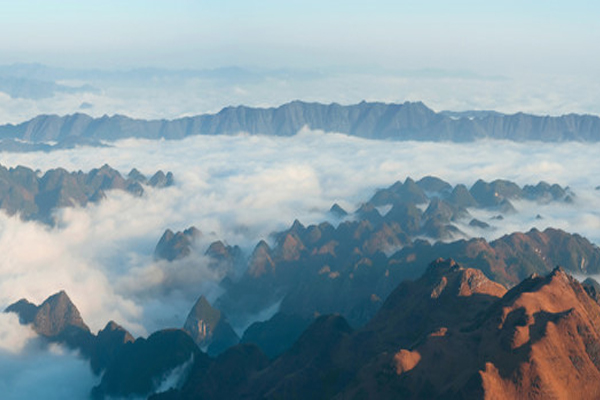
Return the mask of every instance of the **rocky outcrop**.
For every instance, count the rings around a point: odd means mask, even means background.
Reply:
[[[217,355],[239,342],[239,338],[227,321],[227,319],[223,313],[217,309],[213,308],[204,296],[201,296],[194,305],[188,315],[183,328],[192,338],[198,346],[205,349],[209,355]]]

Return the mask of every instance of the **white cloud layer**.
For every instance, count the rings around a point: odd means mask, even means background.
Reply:
[[[594,188],[600,183],[592,172],[600,168],[597,156],[600,145],[569,143],[558,144],[485,141],[470,144],[368,141],[337,134],[304,131],[295,137],[285,138],[238,136],[192,137],[182,141],[123,140],[112,148],[71,150],[48,153],[3,154],[2,163],[8,166],[24,165],[43,170],[60,166],[70,170],[88,170],[106,163],[126,174],[134,166],[149,175],[158,169],[174,171],[176,187],[148,191],[141,199],[122,192],[111,192],[107,201],[84,208],[60,210],[56,229],[0,214],[0,250],[4,256],[0,263],[0,306],[25,297],[36,302],[61,289],[66,289],[94,331],[100,328],[111,318],[139,334],[172,324],[182,323],[187,312],[202,289],[214,298],[217,294],[212,283],[220,277],[207,268],[204,257],[172,263],[152,261],[154,246],[166,228],[181,230],[193,224],[206,234],[197,253],[202,254],[210,241],[221,239],[250,251],[259,239],[289,226],[296,217],[306,224],[320,222],[335,201],[351,211],[378,189],[410,176],[416,179],[426,175],[437,176],[453,184],[462,183],[470,185],[480,178],[487,180],[500,178],[512,180],[522,185],[543,180],[571,187],[578,195],[575,205],[537,205],[524,202],[515,204],[521,213],[506,218],[498,229],[488,235],[490,239],[511,231],[554,226],[581,233],[600,244],[599,216],[595,206],[600,195]]]
[[[280,138],[240,135],[234,136],[192,137],[182,141],[123,140],[111,148],[84,148],[46,153],[2,154],[1,163],[6,166],[24,165],[44,171],[56,167],[87,171],[107,163],[125,174],[134,167],[149,175],[160,169],[173,172],[177,181],[174,187],[158,190],[148,189],[143,197],[136,198],[122,192],[109,192],[106,201],[84,208],[63,209],[57,213],[59,224],[54,228],[0,214],[0,309],[23,297],[37,303],[61,289],[65,289],[95,333],[111,318],[139,336],[158,329],[182,325],[195,300],[203,293],[213,300],[219,294],[216,283],[221,276],[207,267],[207,260],[202,254],[211,241],[221,239],[233,245],[238,243],[247,253],[262,238],[277,230],[285,229],[297,218],[306,225],[327,219],[326,211],[335,201],[351,212],[373,194],[376,188],[386,187],[409,176],[415,179],[428,175],[437,176],[453,184],[464,183],[469,186],[480,178],[490,181],[499,178],[512,180],[521,185],[534,184],[541,180],[568,186],[577,194],[576,203],[540,205],[524,202],[514,203],[520,213],[492,223],[497,229],[485,233],[489,240],[506,233],[553,226],[583,235],[600,244],[600,191],[594,189],[600,182],[595,172],[600,170],[600,144],[560,143],[517,143],[497,141],[483,141],[470,144],[372,141],[306,130],[291,138]],[[198,227],[205,235],[190,258],[174,262],[154,261],[152,257],[154,246],[166,228],[181,230],[192,225]],[[31,340],[10,316],[0,318],[0,368],[17,357],[11,349],[24,352]],[[60,356],[67,374],[81,367],[81,361],[72,355]],[[474,217],[490,221],[491,213],[473,211]],[[58,356],[41,352],[39,363],[45,363]],[[463,226],[464,231],[474,236],[483,233]],[[40,366],[44,379],[51,373]],[[24,367],[33,368],[27,361],[20,361]],[[6,380],[0,380],[0,385],[9,385]]]
[[[170,77],[130,75],[126,79],[90,78],[59,82],[68,86],[90,85],[98,90],[72,93],[58,92],[51,97],[37,99],[13,98],[0,90],[0,123],[19,123],[41,114],[57,114],[62,115],[82,112],[95,116],[119,114],[146,119],[174,118],[207,113],[215,113],[224,107],[243,104],[250,106],[277,106],[293,100],[315,101],[325,103],[355,104],[363,100],[401,103],[405,101],[421,101],[435,110],[494,110],[507,113],[525,112],[543,115],[558,115],[572,113],[586,113],[600,115],[600,85],[597,74],[560,75],[539,73],[526,75],[513,75],[508,72],[506,76],[484,76],[468,71],[425,70],[371,71],[352,71],[326,70],[310,73],[299,71],[260,71],[250,78],[245,77],[243,71],[238,74],[213,77],[199,77],[174,74]]]

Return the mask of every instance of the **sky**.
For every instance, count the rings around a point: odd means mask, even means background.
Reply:
[[[510,1],[496,2],[466,1],[313,1],[243,1],[141,0],[119,1],[65,1],[24,0],[0,2],[3,10],[0,16],[0,63],[39,62],[66,67],[123,68],[145,66],[180,68],[205,68],[231,65],[277,67],[302,66],[308,68],[353,66],[357,67],[474,69],[481,72],[502,73],[515,70],[545,70],[562,73],[575,71],[591,73],[599,68],[599,52],[594,50],[600,41],[599,4],[591,0],[559,1]]]
[[[600,23],[600,3],[592,1],[506,1],[500,2],[462,1],[314,1],[253,1],[173,0],[87,1],[0,0],[0,124],[22,122],[41,114],[71,114],[82,111],[96,117],[118,114],[147,119],[174,118],[216,112],[227,106],[273,107],[294,100],[355,104],[363,100],[388,102],[421,101],[436,111],[453,110],[492,109],[507,113],[526,112],[541,115],[558,115],[573,113],[600,115]],[[18,67],[22,64],[38,63],[55,69],[44,75],[33,69],[24,74]],[[170,71],[169,75],[142,73],[150,68]],[[215,74],[193,75],[188,71],[222,71]]]

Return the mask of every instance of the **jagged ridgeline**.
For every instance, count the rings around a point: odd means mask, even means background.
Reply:
[[[466,238],[459,228],[468,225],[477,232],[496,228],[504,214],[518,213],[519,201],[560,204],[567,208],[578,199],[568,188],[543,182],[522,187],[508,180],[478,181],[469,188],[461,184],[453,185],[431,176],[415,181],[409,178],[379,191],[351,213],[333,204],[327,222],[306,226],[296,220],[290,228],[258,243],[249,255],[239,247],[217,240],[201,250],[203,233],[194,226],[181,232],[165,231],[155,248],[155,261],[172,270],[193,261],[201,253],[211,269],[221,276],[222,295],[211,304],[201,292],[181,326],[157,331],[144,338],[135,338],[112,320],[96,334],[91,331],[65,292],[59,292],[37,306],[22,298],[5,311],[18,314],[21,324],[29,324],[45,342],[58,343],[79,351],[89,362],[99,382],[90,389],[93,399],[147,397],[157,400],[209,398],[245,399],[292,398],[543,398],[582,398],[590,391],[600,391],[600,306],[597,301],[600,285],[589,277],[582,285],[567,274],[587,275],[600,274],[600,249],[581,236],[550,228],[513,233],[489,242],[481,238]],[[469,212],[477,209],[489,211],[487,220],[475,220]],[[265,310],[278,311],[266,321],[257,321],[256,314]],[[232,328],[240,321],[256,321],[240,333]],[[134,170],[127,179],[142,178]]]
[[[540,183],[521,187],[510,181],[500,180],[489,182],[479,180],[468,189],[464,184],[452,185],[438,178],[428,176],[416,181],[409,178],[377,191],[370,200],[350,214],[336,204],[330,210],[333,223],[328,222],[307,226],[296,220],[288,230],[274,234],[270,241],[261,240],[250,254],[244,254],[240,248],[219,241],[212,243],[204,253],[209,259],[209,267],[225,278],[220,282],[224,292],[214,305],[233,321],[244,320],[277,303],[282,313],[308,319],[320,314],[337,313],[342,315],[354,326],[360,326],[371,318],[394,287],[404,280],[418,278],[433,258],[451,257],[467,266],[480,269],[488,276],[509,287],[533,273],[545,274],[559,264],[574,273],[587,274],[600,272],[600,250],[585,238],[556,229],[536,230],[508,235],[490,242],[480,238],[469,238],[458,226],[469,226],[477,234],[497,228],[503,215],[518,213],[512,202],[527,200],[536,203],[557,203],[569,207],[576,198],[573,192],[556,184]],[[202,237],[202,233],[193,227],[181,232],[165,231],[155,249],[155,258],[173,262],[191,255],[196,238]],[[475,220],[468,211],[475,209],[486,209],[493,217],[486,221]],[[195,254],[202,254],[203,249],[195,247]],[[422,240],[423,235],[434,240]]]
[[[252,340],[263,344],[265,336],[277,339],[277,334],[288,335],[290,330],[281,330],[282,324],[295,322],[279,315],[278,320],[249,328],[241,342],[211,358],[202,352],[183,329],[166,329],[136,340],[117,324],[110,322],[96,335],[91,333],[65,292],[59,292],[37,306],[24,299],[10,306],[5,312],[18,313],[21,323],[28,324],[47,341],[66,344],[90,360],[95,374],[103,373],[99,384],[90,391],[94,399],[146,397],[156,400],[190,399],[367,398],[535,398],[589,398],[589,393],[600,393],[600,306],[594,296],[597,282],[580,284],[559,267],[544,276],[533,275],[509,290],[485,276],[481,270],[464,267],[452,260],[438,259],[430,264],[418,280],[403,282],[396,286],[374,317],[365,326],[353,329],[340,314],[320,316],[302,325],[302,329],[278,356],[268,357]],[[201,297],[190,314],[216,323],[221,316]],[[178,384],[164,392],[155,393],[174,373]]]
[[[22,166],[7,168],[0,165],[0,208],[10,215],[18,214],[25,220],[37,220],[49,224],[53,224],[52,211],[58,208],[78,206],[84,206],[89,202],[98,202],[106,197],[105,192],[109,190],[124,190],[135,196],[143,196],[145,186],[159,188],[169,186],[174,183],[174,178],[172,173],[157,172],[149,179],[136,169],[132,169],[125,178],[119,172],[106,165],[88,172],[69,172],[62,168],[50,169],[44,173]]]
[[[435,112],[420,102],[397,104],[373,103],[364,102],[354,105],[324,104],[295,101],[276,108],[226,107],[216,114],[209,114],[170,120],[139,120],[120,115],[93,118],[82,113],[66,116],[42,115],[21,124],[0,126],[0,150],[11,151],[25,151],[48,150],[83,145],[102,145],[103,141],[112,141],[125,138],[178,139],[193,135],[236,134],[242,132],[265,135],[292,136],[304,127],[372,139],[447,141],[463,142],[486,138],[520,141],[584,141],[595,142],[600,140],[600,118],[595,116],[571,114],[557,117],[539,116],[521,113],[510,115],[493,112]],[[48,145],[48,141],[55,141],[57,145]]]

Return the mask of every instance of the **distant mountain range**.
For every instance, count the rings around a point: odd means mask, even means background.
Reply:
[[[21,166],[6,168],[0,164],[0,209],[9,215],[18,214],[23,220],[37,220],[51,225],[55,222],[53,212],[59,208],[79,206],[85,206],[90,202],[95,203],[100,201],[106,197],[106,191],[113,190],[124,190],[135,196],[143,196],[145,186],[159,188],[174,185],[174,178],[171,172],[165,173],[159,170],[149,179],[134,168],[124,177],[117,171],[106,164],[100,168],[93,169],[87,173],[81,171],[69,172],[61,168],[51,169],[42,174],[27,167]]]
[[[274,108],[228,107],[215,114],[207,114],[170,120],[141,120],[119,115],[94,118],[80,113],[66,116],[42,115],[17,125],[9,124],[0,126],[0,149],[4,148],[3,141],[9,140],[14,149],[14,140],[32,143],[74,141],[74,138],[85,139],[92,144],[99,140],[112,141],[125,138],[178,139],[194,135],[212,135],[246,133],[255,135],[292,136],[304,127],[329,132],[337,132],[363,138],[397,140],[442,141],[465,142],[488,138],[518,141],[576,141],[595,142],[600,140],[600,117],[589,115],[538,116],[521,113],[510,115],[489,111],[455,112],[436,112],[420,102],[408,102],[401,104],[390,104],[375,102],[363,102],[354,105],[324,104],[295,101]]]

